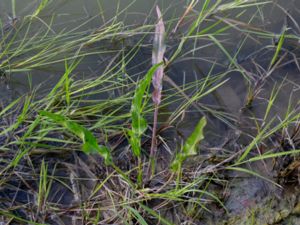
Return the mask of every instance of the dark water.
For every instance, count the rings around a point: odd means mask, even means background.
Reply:
[[[53,14],[55,15],[52,27],[55,31],[72,29],[85,21],[90,19],[88,23],[77,29],[86,31],[99,28],[105,23],[113,19],[113,15],[119,14],[117,19],[127,24],[141,24],[155,20],[153,8],[157,3],[165,13],[164,17],[166,21],[178,17],[182,14],[186,1],[175,1],[98,1],[94,0],[82,1],[71,1],[62,0],[51,2],[50,7],[39,16],[47,23]],[[256,34],[247,35],[240,29],[256,29],[269,32],[269,35],[280,33],[287,17],[286,9],[297,23],[297,9],[300,3],[296,1],[288,1],[276,1],[263,7],[259,10],[255,7],[247,10],[242,16],[236,17],[240,10],[234,10],[228,13],[230,19],[236,20],[249,24],[250,28],[244,27],[230,28],[224,35],[217,38],[232,57],[236,53],[237,62],[250,73],[249,79],[259,79],[251,76],[260,75],[251,61],[254,57],[258,65],[267,65],[274,51],[270,50],[273,37],[262,37]],[[188,83],[204,77],[210,70],[214,63],[218,63],[213,73],[223,72],[228,69],[229,60],[221,49],[215,45],[210,45],[212,40],[197,40],[197,42],[192,41],[186,48],[189,52],[195,46],[199,49],[186,54],[182,57],[178,58],[172,66],[169,75],[179,85],[184,82]],[[233,72],[228,75],[229,81],[216,91],[215,96],[207,100],[209,104],[220,105],[230,112],[236,114],[245,102],[247,91],[249,85],[240,72]],[[23,93],[29,90],[28,75],[33,85],[49,80],[49,75],[54,78],[52,84],[61,76],[62,68],[58,69],[59,72],[43,70],[20,73],[11,73],[9,84],[1,85],[4,91],[9,85],[8,96],[12,93]],[[297,83],[297,71],[295,65],[291,64],[273,72],[270,80],[279,82],[281,78],[288,76],[289,83]],[[132,73],[143,73],[149,66],[151,55],[151,48],[141,49],[140,55],[131,64],[140,65],[136,70],[132,70]],[[37,5],[39,1],[28,0],[24,1],[17,1],[15,12],[20,19],[25,16],[30,14]],[[8,17],[13,14],[10,0],[0,1],[0,15],[3,23],[8,23]],[[89,73],[96,70],[101,63],[98,57],[88,59],[80,68],[81,72]],[[179,38],[174,40],[170,34],[168,54],[171,55],[178,43]],[[264,93],[268,94],[273,87],[272,83],[265,88]],[[297,24],[290,23],[296,33],[297,31]],[[282,93],[277,97],[285,99],[286,95]],[[141,65],[140,57],[147,62]],[[204,23],[200,29],[207,27],[208,23]],[[201,8],[199,3],[195,10]],[[259,59],[260,54],[264,55]]]

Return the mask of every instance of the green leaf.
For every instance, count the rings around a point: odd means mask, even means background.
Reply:
[[[45,111],[40,111],[40,115],[44,116],[52,120],[56,123],[66,128],[67,130],[75,135],[81,139],[83,143],[82,148],[82,149],[86,154],[97,153],[101,155],[105,160],[106,165],[110,165],[112,161],[110,152],[108,148],[104,146],[98,144],[96,137],[89,130],[77,123],[69,120],[65,117],[61,115],[52,113]]]
[[[283,32],[280,36],[277,46],[275,53],[273,56],[271,63],[271,66],[273,66],[276,62],[279,54],[282,48],[285,38],[286,27],[283,31]]]
[[[140,154],[140,137],[135,135],[134,134],[132,131],[133,130],[128,130],[128,134],[130,138],[129,141],[133,152],[135,156],[139,156]]]
[[[203,130],[207,122],[205,117],[203,117],[198,123],[193,132],[186,141],[183,148],[183,152],[189,156],[196,155],[197,153],[196,149],[196,145],[203,139],[204,139]]]
[[[143,225],[148,225],[148,224],[139,212],[135,209],[129,206],[126,206],[127,209],[132,212],[133,215],[138,222],[138,224]]]
[[[205,117],[203,117],[198,123],[195,128],[191,135],[188,138],[185,143],[181,152],[176,155],[175,159],[172,163],[171,168],[173,171],[177,171],[181,166],[181,165],[186,158],[197,154],[197,150],[196,148],[199,143],[203,138],[204,140],[203,130],[205,126],[207,123],[207,121]]]
[[[48,0],[41,0],[40,4],[39,5],[35,11],[32,16],[35,17],[37,17],[43,9],[47,6],[48,2]]]
[[[135,90],[135,93],[132,101],[131,110],[132,129],[128,130],[129,140],[132,150],[135,156],[140,156],[141,150],[141,146],[140,148],[141,137],[146,130],[147,128],[147,122],[143,117],[142,115],[144,106],[143,101],[146,91],[149,87],[152,79],[152,77],[157,69],[163,63],[159,63],[151,67],[149,71],[147,73],[144,79],[140,81]]]

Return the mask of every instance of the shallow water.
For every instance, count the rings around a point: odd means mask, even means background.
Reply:
[[[146,21],[152,21],[155,19],[153,9],[156,3],[165,11],[164,18],[166,21],[170,19],[178,17],[184,10],[182,6],[187,2],[178,0],[174,1],[167,0],[157,1],[121,1],[117,0],[111,1],[103,1],[89,0],[83,2],[79,0],[74,1],[62,0],[52,2],[48,10],[43,12],[40,16],[47,23],[53,14],[55,14],[54,21],[52,26],[53,30],[58,31],[62,29],[68,30],[73,28],[83,21],[90,20],[87,24],[78,29],[84,31],[96,29],[100,27],[106,22],[111,20],[113,15],[119,12],[118,20],[130,25],[135,24],[142,24]],[[208,47],[186,54],[184,58],[179,59],[173,64],[171,69],[167,74],[179,85],[185,82],[190,82],[203,77],[208,73],[215,62],[220,66],[215,66],[214,73],[225,71],[229,63],[228,59],[219,47],[210,44]],[[249,9],[239,19],[247,24],[251,19],[251,26],[277,34],[281,32],[286,16],[284,10],[289,10],[294,19],[297,21],[297,10],[300,4],[299,2],[291,0],[289,1],[274,1],[274,5],[269,5],[259,11],[256,9]],[[254,35],[252,39],[236,29],[230,29],[225,36],[219,38],[226,50],[232,55],[238,51],[237,60],[241,62],[242,67],[248,67],[249,72],[256,69],[250,60],[258,55],[249,56],[267,45],[271,45],[271,38],[262,38]],[[230,112],[235,114],[242,107],[245,101],[247,88],[244,79],[240,73],[232,73],[227,76],[231,79],[216,92],[216,96],[203,100],[210,104],[220,105]],[[19,93],[23,93],[29,90],[28,80],[27,77],[29,73],[12,73],[9,85],[11,89],[15,90]],[[61,74],[62,69],[58,69],[58,72],[37,71],[30,71],[31,81],[34,86],[49,79],[49,74],[53,79],[50,83],[55,83]],[[20,18],[30,14],[33,8],[37,7],[38,1],[34,0],[18,1],[16,7],[16,16]],[[151,58],[151,49],[142,50],[141,54],[135,59],[132,64],[141,64],[136,70],[132,70],[132,73],[140,73],[145,71],[149,66],[149,61]],[[0,2],[1,13],[0,11],[0,17],[3,23],[7,23],[8,16],[12,16],[11,0],[4,0]],[[280,71],[274,71],[271,77],[282,77],[282,74],[288,75],[288,79],[297,84],[297,77],[292,74],[295,70],[295,65],[290,65]],[[91,71],[99,72],[102,70],[95,71],[100,64],[98,59],[92,56],[79,71],[89,73]],[[188,50],[193,46],[203,46],[212,41],[199,41],[195,42],[191,42],[190,46],[185,48]],[[177,41],[170,38],[169,43],[169,55],[176,46]],[[268,52],[264,59],[272,56],[273,52]],[[283,5],[283,8],[276,7],[275,3]],[[292,23],[295,31],[297,30],[297,26]],[[262,65],[262,60],[255,62]],[[200,8],[199,3],[195,9]],[[209,24],[204,23],[203,28]],[[268,89],[273,88],[270,84]],[[145,64],[140,63],[146,60]],[[235,15],[235,12],[229,14]],[[266,89],[266,93],[270,92]]]

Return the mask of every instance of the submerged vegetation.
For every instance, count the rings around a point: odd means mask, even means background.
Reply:
[[[34,1],[35,10],[17,18],[16,1],[11,0],[13,18],[1,21],[0,62],[0,161],[0,224],[102,224],[295,224],[299,219],[300,192],[299,188],[300,148],[299,75],[300,69],[298,61],[300,30],[292,10],[283,8],[281,1],[232,0],[178,1],[185,6],[180,12],[172,13],[173,8],[164,8],[158,0],[145,21],[127,25],[121,18],[134,2],[123,8],[118,3],[116,13],[112,18],[106,19],[100,2],[95,0],[99,8],[100,14],[75,21],[75,25],[67,28],[58,19],[56,2],[49,0]],[[283,29],[277,33],[268,26],[271,9],[281,11]],[[21,79],[26,80],[21,91],[16,83]],[[88,28],[96,19],[98,28]]]

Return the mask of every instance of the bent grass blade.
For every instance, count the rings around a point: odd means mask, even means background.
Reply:
[[[275,54],[274,54],[272,59],[271,62],[270,67],[274,66],[274,65],[276,62],[278,58],[280,52],[282,48],[285,38],[286,27],[285,29],[281,35],[280,36],[276,49]]]
[[[50,0],[42,0],[37,8],[33,14],[32,17],[37,17],[40,13],[47,5],[49,1]]]
[[[110,165],[112,162],[112,160],[110,152],[108,148],[104,146],[100,145],[98,145],[96,137],[89,130],[77,123],[69,120],[65,117],[61,115],[44,111],[40,111],[40,115],[48,118],[52,120],[56,123],[62,126],[75,135],[81,139],[83,143],[82,148],[83,152],[87,154],[95,153],[99,153],[104,159],[106,165]]]

